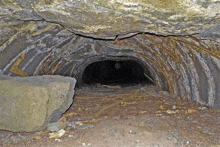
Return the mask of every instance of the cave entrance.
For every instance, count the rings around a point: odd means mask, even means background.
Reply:
[[[99,84],[104,85],[115,85],[126,86],[130,86],[138,84],[143,84],[154,85],[154,80],[151,75],[148,69],[139,64],[137,61],[131,60],[123,60],[119,61],[111,60],[103,60],[105,61],[94,62],[88,65],[85,69],[82,76],[82,82],[89,85]]]

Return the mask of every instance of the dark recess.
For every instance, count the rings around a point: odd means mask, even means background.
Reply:
[[[153,79],[148,69],[142,67],[138,62],[131,60],[113,61],[115,60],[104,60],[106,61],[101,61],[92,63],[88,65],[85,69],[83,73],[82,78],[83,83],[90,85],[98,84],[111,85],[129,86],[139,84],[144,84],[153,85]]]

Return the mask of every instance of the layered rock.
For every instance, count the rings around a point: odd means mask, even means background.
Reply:
[[[4,48],[0,53],[1,60],[0,67],[7,75],[15,76],[52,75],[54,74],[75,77],[80,85],[81,84],[83,71],[88,65],[94,62],[113,59],[122,60],[135,60],[143,66],[148,68],[153,76],[156,84],[158,88],[169,91],[172,95],[176,95],[189,100],[190,101],[208,105],[214,108],[220,108],[219,89],[219,85],[220,81],[219,77],[220,73],[220,55],[219,51],[220,45],[219,41],[201,40],[197,35],[185,36],[170,36],[166,37],[147,34],[141,34],[121,40],[100,40],[88,38],[73,34],[69,31],[61,26],[56,24],[43,22],[39,21],[40,22],[34,22],[35,27],[30,31],[28,31],[21,36],[17,36],[11,43]],[[16,51],[12,51],[16,48]]]
[[[19,76],[26,77],[36,75],[51,75],[55,74],[75,77],[80,85],[83,70],[90,64],[94,62],[110,59],[115,59],[119,60],[128,59],[137,61],[148,68],[153,76],[157,87],[168,91],[173,95],[177,95],[190,101],[208,105],[220,109],[220,77],[220,37],[219,33],[220,15],[220,3],[216,0],[186,0],[182,1],[168,0],[161,1],[157,0],[111,0],[107,1],[101,0],[37,0],[29,1],[9,0],[0,2],[0,68],[6,74],[12,76]]]
[[[25,0],[22,1],[18,0],[0,1],[0,13],[2,32],[7,36],[12,35],[26,25],[28,21],[44,21],[62,25],[64,27],[74,33],[97,38],[113,39],[117,36],[121,38],[131,36],[138,33],[145,32],[152,33],[165,36],[170,35],[186,35],[202,33],[211,28],[215,28],[220,22],[220,14],[219,16],[220,5],[219,1],[215,0],[158,0],[107,0],[109,1],[101,0],[79,0],[75,1],[71,0],[31,0],[33,1]],[[219,39],[219,31],[214,29],[214,34],[217,32]],[[212,35],[206,36],[207,37],[212,37]]]

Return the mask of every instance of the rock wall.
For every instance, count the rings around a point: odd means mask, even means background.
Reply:
[[[220,64],[219,41],[202,40],[195,36],[173,36],[165,37],[147,34],[143,33],[126,39],[118,39],[111,41],[88,38],[73,34],[66,29],[59,25],[45,22],[37,21],[39,22],[33,22],[36,29],[28,30],[22,34],[15,36],[14,40],[9,44],[0,52],[1,62],[0,67],[4,72],[5,74],[13,76],[23,76],[42,75],[46,74],[51,75],[55,74],[75,77],[79,83],[80,82],[83,71],[90,63],[110,59],[129,59],[136,60],[144,66],[148,67],[155,80],[157,86],[162,89],[169,90],[171,94],[180,96],[188,99],[192,102],[197,102],[202,104],[206,104],[215,108],[219,108],[220,104],[219,99]]]
[[[32,1],[8,0],[0,1],[0,30],[1,34],[0,43],[0,67],[6,75],[14,76],[51,75],[55,74],[75,77],[80,82],[82,73],[86,66],[93,62],[109,59],[132,59],[149,68],[151,73],[154,77],[156,85],[162,89],[169,90],[171,94],[177,95],[190,101],[208,105],[220,109],[220,51],[219,18],[220,2],[215,0],[193,0],[175,1],[167,0],[163,1],[155,0],[143,0],[139,1],[131,0],[113,0],[109,1],[97,0],[81,0],[77,1],[67,0],[36,0]]]

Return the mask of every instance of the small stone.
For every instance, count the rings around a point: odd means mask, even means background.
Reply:
[[[73,137],[73,135],[68,135],[69,138]]]
[[[165,110],[166,108],[162,105],[160,105],[159,108],[161,110]]]
[[[40,136],[36,136],[35,135],[34,140],[40,140],[42,138]]]
[[[185,111],[185,114],[191,114],[197,112],[197,110],[193,109],[189,109]]]
[[[116,116],[111,119],[118,120],[120,119],[120,116]]]
[[[165,91],[160,91],[159,93],[160,95],[169,96],[169,92]]]
[[[75,122],[74,121],[72,122],[68,122],[67,120],[66,126],[69,127],[74,127],[75,126]]]
[[[55,141],[61,142],[61,140],[56,138]]]
[[[138,114],[143,114],[148,112],[146,111],[142,111],[138,112]]]
[[[79,130],[90,128],[95,126],[94,125],[81,125],[76,128]]]
[[[178,112],[178,110],[172,110],[168,109],[166,112],[169,114],[174,114]]]
[[[50,136],[49,137],[50,139],[54,138],[58,138],[64,135],[66,131],[62,129],[58,131],[53,133],[49,133]]]
[[[81,144],[84,146],[87,144],[83,143]]]
[[[82,107],[78,107],[77,109],[78,113],[79,111],[83,111],[85,109]]]
[[[81,121],[78,121],[74,123],[77,125],[83,125]]]
[[[62,130],[60,129],[65,129],[66,125],[66,117],[64,116],[56,122],[47,124],[47,130],[54,132],[57,131]]]
[[[92,143],[88,143],[88,146],[92,145]]]
[[[130,129],[129,133],[134,135],[135,134],[137,133],[135,132],[131,130]]]
[[[207,111],[208,110],[207,107],[198,107],[198,110],[203,111]]]

